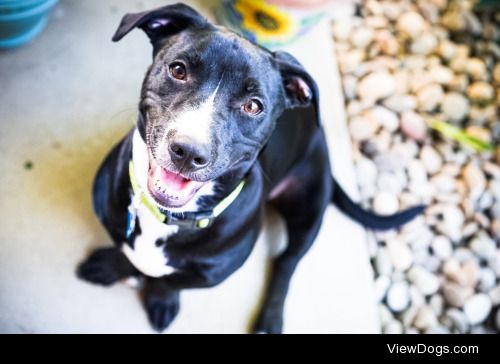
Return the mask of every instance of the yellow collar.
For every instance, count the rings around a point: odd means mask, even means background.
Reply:
[[[129,225],[127,229],[127,235],[130,236],[134,229],[136,213],[137,209],[141,204],[149,210],[158,221],[170,225],[177,225],[183,227],[201,229],[209,227],[217,217],[223,213],[236,199],[244,188],[245,180],[241,181],[236,188],[211,211],[193,212],[187,212],[177,213],[162,209],[156,203],[150,199],[149,195],[144,192],[137,179],[135,173],[132,159],[129,163],[129,175],[134,196],[133,196],[131,204],[129,208]]]

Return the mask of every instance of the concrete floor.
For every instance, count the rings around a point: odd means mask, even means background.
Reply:
[[[139,31],[132,33],[119,44],[109,42],[122,14],[164,4],[169,1],[110,0],[105,2],[94,0],[63,0],[54,13],[50,25],[35,42],[21,49],[0,52],[0,171],[0,333],[151,333],[136,293],[121,285],[106,289],[87,284],[76,279],[74,272],[76,266],[93,248],[110,244],[109,238],[91,212],[90,187],[96,168],[109,149],[133,125],[142,77],[149,62],[151,52],[145,36]],[[315,245],[300,265],[291,288],[285,315],[285,332],[292,333],[371,333],[378,331],[365,231],[331,207],[325,216],[323,227]],[[278,218],[270,212],[267,225],[250,259],[236,274],[216,288],[183,292],[181,313],[168,332],[173,333],[244,333],[258,305],[265,276],[265,264],[273,244],[283,239],[283,227]],[[318,80],[322,96],[322,113],[337,177],[354,197],[357,192],[351,160],[349,138],[345,127],[340,86],[327,22],[290,48],[304,63]]]

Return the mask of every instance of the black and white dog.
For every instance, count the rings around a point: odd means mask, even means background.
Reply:
[[[179,311],[179,294],[182,289],[214,286],[223,281],[240,267],[248,257],[260,232],[264,206],[270,204],[285,218],[288,234],[288,247],[274,262],[265,301],[254,327],[254,332],[281,333],[284,304],[291,276],[300,260],[315,240],[327,205],[333,202],[345,213],[369,228],[388,229],[409,221],[424,209],[420,206],[389,217],[380,217],[364,211],[347,196],[332,176],[325,137],[319,121],[317,88],[312,78],[292,56],[283,52],[270,52],[220,27],[214,26],[187,5],[177,4],[142,13],[125,15],[113,39],[117,42],[134,28],[140,28],[148,35],[153,46],[153,62],[148,70],[143,84],[137,125],[108,155],[96,176],[93,193],[95,211],[117,246],[97,250],[77,268],[79,277],[92,283],[110,285],[125,278],[141,276],[144,280],[144,304],[151,324],[157,331],[167,328]]]

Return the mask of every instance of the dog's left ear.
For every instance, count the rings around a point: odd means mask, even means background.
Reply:
[[[317,85],[314,80],[297,59],[287,52],[279,51],[274,53],[274,57],[277,62],[281,75],[286,96],[286,108],[307,107],[313,105],[316,115],[316,120],[319,125],[320,120],[319,101],[319,93]]]
[[[159,41],[167,37],[178,33],[189,28],[207,28],[211,26],[206,19],[192,8],[179,2],[178,4],[166,6],[152,10],[139,13],[126,14],[122,19],[118,28],[112,39],[115,43],[120,40],[132,30],[135,28],[140,28],[147,34],[154,46]]]

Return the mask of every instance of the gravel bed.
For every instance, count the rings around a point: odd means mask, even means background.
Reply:
[[[332,24],[343,82],[350,131],[353,143],[355,163],[363,206],[380,214],[390,214],[410,206],[423,203],[429,206],[424,215],[397,231],[370,233],[369,248],[375,274],[375,287],[383,333],[494,333],[500,331],[500,151],[497,146],[500,138],[500,11],[478,10],[473,1],[429,0],[402,1],[364,1],[358,16]],[[480,141],[481,148],[472,148],[466,143],[435,130],[432,123],[437,120],[460,129],[467,140]]]

